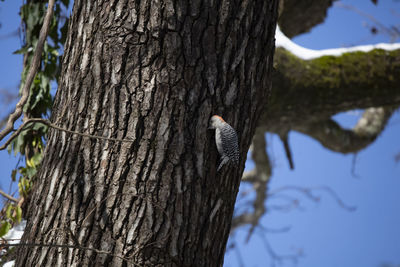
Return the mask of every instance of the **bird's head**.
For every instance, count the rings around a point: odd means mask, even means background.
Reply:
[[[223,118],[217,115],[213,115],[210,120],[209,127],[209,129],[216,129],[222,122],[226,122],[222,119]]]

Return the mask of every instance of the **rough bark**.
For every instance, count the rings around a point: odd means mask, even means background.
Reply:
[[[59,126],[80,132],[117,138],[132,139],[132,143],[103,141],[81,137],[54,130],[50,131],[43,163],[36,182],[28,216],[28,224],[22,241],[49,244],[66,244],[97,249],[108,253],[79,248],[23,247],[18,252],[17,266],[221,266],[231,223],[233,209],[248,148],[269,89],[277,8],[277,1],[206,1],[90,1],[76,0],[74,5],[63,62],[62,74],[53,109],[52,122]],[[238,131],[241,159],[239,168],[225,168],[216,174],[218,159],[213,133],[207,130],[209,117],[214,114],[220,114]]]

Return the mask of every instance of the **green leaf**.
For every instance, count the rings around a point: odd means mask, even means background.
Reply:
[[[38,131],[42,133],[47,133],[48,127],[47,125],[46,127],[46,125],[39,122],[40,123],[35,123],[32,129],[35,131]]]
[[[18,170],[22,176],[27,176],[26,175],[26,168],[22,167],[19,167]],[[22,177],[20,179],[19,185],[20,184],[22,179],[25,179]]]
[[[2,223],[0,227],[0,237],[2,237],[8,233],[11,228],[11,224],[7,221],[2,221]]]
[[[24,188],[21,181],[18,183],[19,194],[21,195],[24,195]],[[21,180],[23,179],[22,177]]]
[[[7,151],[10,155],[13,149],[13,142],[11,142],[7,147]]]
[[[30,184],[30,180],[24,177],[21,177],[20,182],[18,184],[19,191],[20,195],[26,196],[27,195],[29,191],[31,186]],[[27,173],[29,168],[23,168]],[[37,170],[35,169],[34,169],[35,171]]]
[[[21,207],[17,206],[16,209],[16,222],[19,223],[21,222],[22,216],[22,211]]]
[[[26,47],[23,47],[13,52],[13,54],[25,54],[31,51],[33,51],[32,47],[28,46],[24,46]]]
[[[26,173],[28,178],[32,178],[37,172],[37,169],[33,167],[29,167],[25,170],[27,171]],[[24,190],[27,191],[27,190],[28,189]]]
[[[18,137],[14,139],[13,144],[14,142],[13,147],[15,157],[18,153],[24,154],[24,136],[26,135],[26,131],[22,131],[18,136]]]
[[[11,219],[11,214],[13,207],[13,206],[9,204],[8,206],[7,204],[6,213],[6,218]]]
[[[43,155],[42,153],[36,153],[30,160],[31,163],[34,168],[36,168],[41,162]]]

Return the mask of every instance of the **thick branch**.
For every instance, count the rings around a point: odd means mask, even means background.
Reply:
[[[391,108],[371,108],[366,110],[353,130],[344,129],[333,120],[328,120],[298,125],[292,129],[310,136],[317,140],[325,147],[336,152],[347,153],[356,152],[366,147],[374,141],[383,130],[394,110]]]
[[[269,104],[264,111],[260,125],[273,132],[281,132],[280,126],[290,127],[297,124],[302,124],[306,121],[317,121],[323,118],[327,119],[336,113],[354,109],[361,109],[379,106],[400,105],[400,50],[388,51],[376,50],[366,53],[360,52],[348,53],[338,57],[327,56],[311,60],[302,60],[292,55],[282,48],[277,48],[275,56],[276,72],[273,78],[273,89]]]
[[[296,0],[285,0],[280,2],[281,6],[283,3],[283,10],[280,16],[279,20],[279,24],[283,32],[290,38],[303,33],[307,32],[316,25],[322,23],[325,19],[327,12],[328,8],[332,5],[333,0],[304,0],[300,1]]]

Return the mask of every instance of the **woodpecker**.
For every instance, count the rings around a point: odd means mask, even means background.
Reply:
[[[215,138],[217,149],[221,157],[221,162],[218,167],[217,172],[222,168],[222,166],[229,162],[234,163],[236,168],[239,163],[239,155],[238,140],[237,135],[235,130],[218,115],[211,116],[209,129],[214,129],[216,130],[215,134]]]

